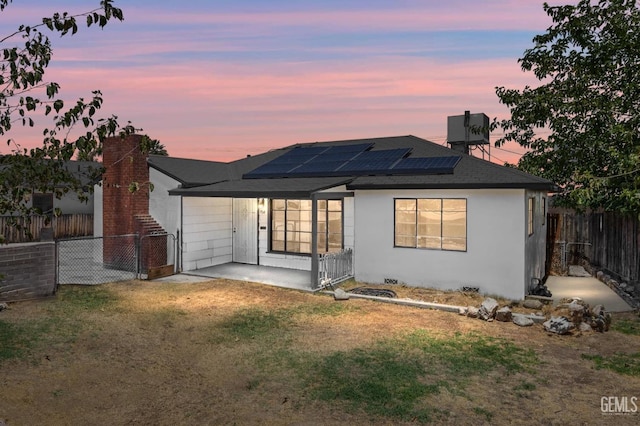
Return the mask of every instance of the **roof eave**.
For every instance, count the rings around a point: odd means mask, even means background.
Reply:
[[[380,184],[362,184],[354,183],[346,185],[348,190],[403,189],[519,189],[546,190],[550,192],[556,192],[556,185],[545,183],[532,183],[528,184],[514,183],[449,183],[435,184],[420,183],[402,184],[398,183]]]

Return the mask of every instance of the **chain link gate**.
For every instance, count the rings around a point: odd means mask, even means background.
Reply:
[[[138,234],[102,237],[88,237],[56,240],[57,284],[78,284],[93,285],[111,282],[128,280],[137,278],[138,272]]]

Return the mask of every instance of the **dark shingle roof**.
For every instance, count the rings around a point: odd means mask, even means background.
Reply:
[[[164,156],[150,155],[147,161],[149,166],[160,171],[181,183],[183,187],[190,187],[224,181],[230,179],[228,163],[190,159],[176,158]]]
[[[170,194],[190,196],[227,196],[232,197],[307,196],[313,192],[347,183],[347,189],[385,189],[486,188],[523,188],[553,191],[554,186],[551,181],[522,172],[516,169],[502,166],[477,158],[459,153],[448,148],[414,136],[403,136],[298,144],[228,163],[210,162],[152,156],[149,160],[150,165],[180,181],[183,187],[170,190]],[[431,174],[359,176],[288,178],[242,179],[243,175],[264,164],[297,147],[350,145],[372,143],[372,151],[402,148],[411,148],[409,158],[462,156],[452,174]]]
[[[270,179],[256,179],[236,180],[223,182],[187,189],[177,189],[169,191],[172,194],[177,194],[188,196],[227,197],[248,198],[252,198],[265,197],[267,198],[284,197],[308,198],[315,192],[331,188],[348,183],[352,180],[351,178],[339,177],[318,177],[316,178],[292,178]]]

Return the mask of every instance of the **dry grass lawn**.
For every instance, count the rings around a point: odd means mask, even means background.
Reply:
[[[94,287],[63,286],[55,299],[15,303],[0,313],[0,422],[9,425],[263,425],[414,424],[422,422],[463,425],[496,424],[584,425],[597,424],[640,424],[640,414],[604,415],[601,410],[601,397],[640,397],[640,335],[614,331],[560,336],[547,334],[540,325],[521,329],[512,323],[486,322],[444,312],[397,306],[364,300],[335,301],[330,297],[238,281],[216,280],[190,284],[131,281]],[[477,296],[398,288],[401,297],[464,305],[477,303]],[[590,356],[611,357],[620,352],[629,355],[622,362],[631,362],[622,373],[598,368]],[[638,315],[628,314],[613,317],[634,327]]]

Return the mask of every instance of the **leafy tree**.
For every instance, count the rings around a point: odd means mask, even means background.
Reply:
[[[576,5],[550,6],[546,3],[542,6],[554,23],[544,33],[533,38],[534,47],[526,50],[519,62],[523,71],[532,72],[541,84],[534,88],[527,86],[521,91],[498,86],[495,91],[501,102],[510,108],[511,118],[500,121],[494,120],[493,127],[504,130],[504,137],[495,142],[498,147],[507,141],[513,141],[531,150],[519,160],[518,168],[548,178],[560,186],[560,204],[580,209],[603,207],[609,210],[640,213],[640,71],[640,11],[635,0],[581,0]],[[540,135],[549,132],[546,138]]]
[[[142,147],[143,151],[147,152],[150,154],[164,156],[168,156],[168,152],[165,147],[160,141],[156,139],[152,139],[145,135],[142,142],[143,146]]]
[[[34,192],[52,192],[59,198],[65,193],[73,191],[82,199],[86,199],[92,185],[87,185],[87,175],[83,179],[67,169],[66,162],[76,156],[80,158],[100,148],[103,140],[107,137],[119,134],[125,135],[135,131],[130,123],[121,128],[116,115],[99,119],[96,114],[103,104],[102,93],[96,89],[89,100],[81,98],[73,103],[67,103],[59,97],[60,85],[55,82],[46,82],[44,78],[45,71],[52,58],[52,44],[46,33],[56,33],[62,36],[71,36],[78,32],[81,20],[89,27],[96,26],[103,28],[112,20],[123,21],[122,10],[115,7],[112,0],[102,0],[97,8],[81,14],[56,13],[33,25],[21,25],[13,32],[0,38],[1,55],[0,60],[0,136],[7,136],[6,144],[9,148],[9,154],[0,156],[0,215],[11,215],[14,226],[19,226],[19,217],[28,220],[33,213],[40,213],[26,202]],[[14,126],[42,127],[43,140],[39,147],[31,149],[22,148],[19,143],[10,137]],[[12,0],[0,0],[0,12],[9,7]],[[98,177],[102,170],[96,169],[91,173]]]
[[[165,147],[160,141],[156,139],[152,139],[147,135],[143,135],[140,148],[142,152],[155,155],[168,156],[168,152]],[[98,157],[102,155],[102,146],[95,146],[95,149],[88,151],[86,150],[78,152],[76,159],[80,161],[96,161]]]

